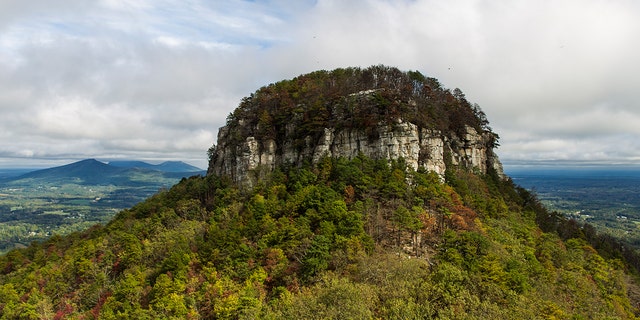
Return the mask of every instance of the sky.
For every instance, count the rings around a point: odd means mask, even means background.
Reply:
[[[267,84],[317,70],[382,64],[419,72],[438,79],[448,89],[460,88],[470,102],[479,104],[486,114],[494,131],[500,135],[500,146],[496,151],[506,166],[557,163],[640,164],[640,1],[628,0],[316,0],[217,1],[193,0],[5,0],[0,3],[0,168],[59,165],[91,157],[102,160],[133,159],[150,161],[181,160],[206,169],[208,148],[215,142],[218,129],[243,98]]]

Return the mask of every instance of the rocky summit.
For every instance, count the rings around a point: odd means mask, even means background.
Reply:
[[[493,149],[497,146],[497,135],[491,131],[485,116],[478,106],[470,104],[459,89],[451,91],[441,87],[437,80],[425,77],[418,72],[403,72],[395,68],[375,66],[365,69],[354,68],[315,72],[266,86],[244,99],[237,110],[229,116],[226,126],[220,128],[216,145],[210,149],[209,173],[228,177],[244,186],[252,186],[272,170],[284,164],[316,163],[324,157],[344,157],[350,159],[360,155],[375,159],[403,159],[413,170],[424,169],[444,176],[447,166],[457,166],[485,173],[492,169],[500,176],[504,176],[501,164]]]

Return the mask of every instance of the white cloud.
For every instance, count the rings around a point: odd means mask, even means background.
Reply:
[[[446,87],[462,89],[470,101],[478,103],[485,110],[494,130],[502,136],[499,152],[504,160],[558,159],[627,160],[639,159],[640,83],[640,43],[640,5],[629,0],[507,1],[488,0],[424,1],[281,1],[124,1],[37,0],[0,2],[0,137],[4,149],[0,156],[23,157],[88,157],[92,156],[201,159],[199,165],[206,165],[205,153],[228,114],[236,107],[241,99],[261,86],[318,69],[385,64],[422,72],[439,79]]]

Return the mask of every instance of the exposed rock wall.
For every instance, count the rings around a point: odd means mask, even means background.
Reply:
[[[451,137],[439,131],[420,128],[412,123],[400,121],[391,125],[380,125],[367,132],[361,130],[325,128],[319,138],[304,137],[304,146],[296,145],[291,140],[277,141],[273,139],[250,136],[240,143],[233,143],[231,138],[239,128],[222,127],[219,131],[217,144],[209,168],[209,172],[230,177],[235,181],[245,186],[251,187],[261,178],[278,166],[285,163],[301,163],[305,161],[317,162],[324,156],[353,158],[360,154],[376,159],[394,159],[403,158],[412,169],[424,168],[443,176],[446,169],[446,156],[450,157],[449,163],[471,169],[475,168],[485,174],[490,166],[503,176],[502,166],[494,152],[489,146],[492,138],[489,134],[481,134],[468,125],[462,138],[455,136]],[[287,128],[292,133],[295,128]]]

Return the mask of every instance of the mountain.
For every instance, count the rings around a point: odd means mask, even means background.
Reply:
[[[120,161],[111,161],[107,162],[107,164],[115,167],[132,168],[140,168],[149,169],[155,166],[146,162],[134,160],[122,160]]]
[[[6,169],[0,169],[0,181],[2,181],[6,179],[19,176],[35,170],[38,170],[36,169],[22,168],[12,169],[8,169],[4,168]]]
[[[87,184],[97,184],[109,181],[115,177],[122,176],[127,171],[124,169],[115,167],[93,159],[87,159],[65,165],[51,168],[33,171],[14,178],[12,180],[34,179],[43,180],[79,180]]]
[[[170,172],[200,172],[204,170],[188,164],[181,161],[167,161],[162,163],[155,166],[156,169],[161,171]]]
[[[157,165],[153,165],[139,161],[126,161],[105,163],[94,159],[86,159],[76,162],[61,166],[33,171],[14,177],[10,177],[4,180],[6,182],[13,182],[37,180],[47,182],[69,182],[90,185],[117,184],[124,185],[139,184],[138,180],[144,179],[149,180],[155,177],[156,180],[166,177],[174,178],[187,177],[204,171],[180,161],[167,162]]]
[[[436,79],[425,77],[418,72],[401,73],[398,69],[382,66],[376,66],[363,70],[354,68],[315,72],[265,87],[243,100],[239,107],[228,117],[227,125],[219,129],[217,145],[211,151],[209,173],[228,176],[234,180],[250,187],[267,173],[286,163],[300,164],[306,161],[316,163],[324,157],[344,157],[352,159],[361,154],[376,159],[404,159],[412,169],[427,169],[443,176],[448,166],[461,166],[469,169],[476,168],[483,174],[491,170],[503,177],[502,166],[493,150],[498,144],[498,135],[492,132],[485,115],[478,106],[470,104],[458,88],[452,92],[443,88]]]
[[[142,201],[163,189],[171,187],[186,177],[203,174],[205,171],[167,172],[149,168],[169,170],[192,170],[192,167],[178,161],[148,168],[140,168],[140,162],[130,163],[131,167],[115,166],[92,159],[88,159],[62,166],[18,174],[14,174],[0,178],[0,234],[0,254],[8,251],[13,248],[27,245],[34,241],[47,239],[51,234],[66,234],[85,229],[97,223],[107,223],[119,211]]]
[[[640,288],[634,275],[640,265],[637,253],[587,226],[545,209],[535,196],[503,174],[493,151],[498,141],[478,106],[469,103],[460,91],[442,88],[435,79],[385,66],[320,71],[265,86],[244,99],[228,120],[215,145],[209,150],[210,162],[207,176],[193,176],[116,215],[108,224],[20,249],[0,257],[0,318],[204,319],[636,319]]]
[[[148,169],[166,172],[199,172],[204,171],[201,169],[181,161],[166,161],[162,163],[156,165],[147,163],[142,161],[109,161],[108,164],[112,166],[118,167],[133,168],[139,168]]]

